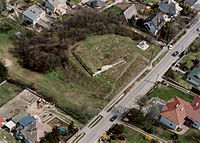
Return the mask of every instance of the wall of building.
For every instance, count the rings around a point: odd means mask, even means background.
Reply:
[[[190,117],[186,117],[190,119],[195,123],[190,125],[193,126],[195,128],[199,129],[200,131],[200,123],[199,123],[191,118]]]
[[[175,130],[178,128],[178,125],[173,122],[162,116],[161,115],[160,122],[161,122],[168,127]]]

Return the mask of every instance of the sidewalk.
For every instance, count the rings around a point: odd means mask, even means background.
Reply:
[[[145,137],[145,135],[149,135],[155,140],[159,141],[161,143],[169,143],[167,141],[160,138],[152,134],[150,134],[139,128],[133,125],[123,122],[119,122],[119,124],[121,124],[125,126],[129,127],[134,130],[144,135]]]

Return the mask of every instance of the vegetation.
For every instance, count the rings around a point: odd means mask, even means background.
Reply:
[[[193,96],[186,94],[180,91],[175,88],[171,87],[161,87],[163,86],[156,88],[149,96],[149,98],[156,97],[158,97],[163,100],[167,102],[168,101],[172,98],[172,97],[177,96],[188,102],[192,102],[193,98]]]
[[[0,142],[5,143],[3,142],[10,143],[21,143],[18,141],[16,141],[15,137],[10,135],[11,134],[5,131],[6,130],[1,130],[0,135]]]
[[[7,82],[5,83],[4,84],[0,86],[0,100],[1,98],[0,103],[0,107],[2,106],[17,95],[21,90],[20,88],[13,84],[11,84]]]
[[[119,15],[120,14],[123,12],[118,8],[114,6],[109,7],[111,8],[106,9],[105,13],[106,12],[113,11],[114,13]]]
[[[0,62],[0,81],[2,81],[6,79],[8,75],[8,71],[6,67],[5,67],[3,63]]]
[[[56,125],[52,130],[52,132],[48,133],[45,137],[41,139],[40,143],[50,143],[54,142],[55,143],[59,143],[60,139],[59,138],[59,133],[60,133],[58,128]]]

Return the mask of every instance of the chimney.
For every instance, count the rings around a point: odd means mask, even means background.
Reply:
[[[197,102],[196,105],[197,107],[199,104],[199,102]]]
[[[179,104],[176,104],[176,108],[179,107]]]
[[[180,111],[183,111],[184,109],[185,108],[181,108]]]

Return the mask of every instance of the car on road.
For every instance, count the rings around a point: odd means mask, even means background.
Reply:
[[[172,49],[172,45],[171,44],[167,46],[170,51]]]
[[[200,32],[200,27],[195,30],[198,32]]]
[[[180,53],[178,51],[174,51],[176,52],[172,53],[172,56],[175,57]]]
[[[110,119],[111,123],[112,122],[117,119],[117,115],[115,115],[111,118]]]

